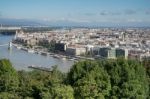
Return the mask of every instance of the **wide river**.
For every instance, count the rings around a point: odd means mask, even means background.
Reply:
[[[0,60],[1,59],[5,58],[10,60],[12,63],[15,69],[20,70],[29,70],[28,67],[28,66],[33,65],[41,66],[50,68],[51,66],[56,65],[59,67],[57,68],[63,72],[67,72],[74,63],[73,61],[64,60],[55,58],[48,56],[44,56],[37,54],[29,53],[25,51],[17,49],[18,48],[12,47],[12,49],[10,50],[8,50],[8,46],[7,45],[5,46],[1,46],[1,45],[6,44],[7,44],[12,40],[14,36],[8,36],[0,35]]]

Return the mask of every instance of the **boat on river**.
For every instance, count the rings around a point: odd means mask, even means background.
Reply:
[[[32,66],[28,66],[28,68],[39,70],[44,71],[51,72],[52,71],[51,68],[44,67],[40,66],[30,65]]]
[[[34,53],[34,50],[32,49],[28,49],[28,53]]]

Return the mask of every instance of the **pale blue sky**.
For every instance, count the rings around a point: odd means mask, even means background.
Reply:
[[[149,22],[150,24],[150,0],[0,0],[0,18],[22,19],[31,19],[44,20],[49,22],[52,21],[56,21],[61,20],[65,21],[82,22],[112,22],[117,23],[138,22]]]

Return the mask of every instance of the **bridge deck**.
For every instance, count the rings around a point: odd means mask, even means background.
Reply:
[[[1,31],[6,30],[20,30],[22,28],[20,27],[0,27],[0,30],[3,30]]]

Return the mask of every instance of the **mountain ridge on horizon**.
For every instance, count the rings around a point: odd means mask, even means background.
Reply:
[[[120,24],[122,23],[105,22],[76,22],[67,20],[63,20],[49,21],[40,20],[30,19],[14,19],[0,18],[0,24],[4,25],[17,26],[75,26],[79,27],[77,26],[81,27],[79,26],[84,27],[150,27],[150,23],[148,22],[134,22],[126,23]]]

